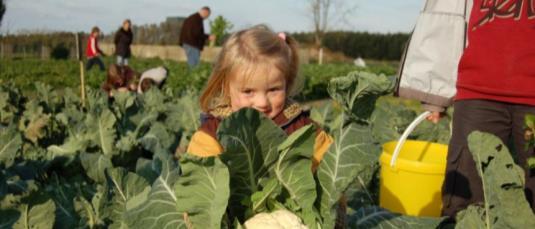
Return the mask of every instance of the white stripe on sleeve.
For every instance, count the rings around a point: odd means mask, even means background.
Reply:
[[[96,55],[97,54],[96,45],[96,38],[92,37],[91,41],[91,45],[92,53]]]

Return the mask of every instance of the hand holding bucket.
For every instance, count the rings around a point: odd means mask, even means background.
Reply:
[[[392,158],[390,162],[390,167],[394,167],[396,160],[403,145],[410,134],[416,127],[418,125],[428,117],[431,113],[430,111],[426,111],[421,114],[411,123],[410,124],[403,133],[397,143]]]

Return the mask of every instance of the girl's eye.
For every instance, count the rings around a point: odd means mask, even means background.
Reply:
[[[279,91],[282,89],[278,87],[273,87],[275,88],[271,88],[270,87],[269,92],[274,92]]]
[[[249,89],[246,89],[242,90],[242,93],[247,95],[251,95],[253,92],[253,90]]]

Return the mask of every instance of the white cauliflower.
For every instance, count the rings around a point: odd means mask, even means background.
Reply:
[[[302,224],[301,219],[297,216],[291,212],[287,210],[278,210],[271,213],[262,213],[258,214],[246,221],[244,225],[246,229],[308,229],[308,227]]]

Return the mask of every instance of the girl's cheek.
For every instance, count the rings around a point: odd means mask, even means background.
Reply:
[[[250,95],[241,95],[239,99],[240,108],[247,107],[253,106],[252,105],[252,96]]]
[[[284,106],[286,102],[286,93],[283,91],[279,91],[281,92],[276,92],[273,96],[274,105],[278,107],[279,106]]]
[[[236,111],[244,107],[246,107],[245,100],[246,102],[245,98],[239,94],[234,96],[231,99],[231,107],[233,111]]]

